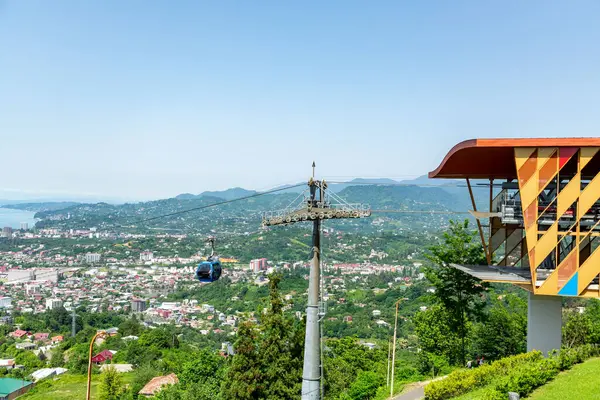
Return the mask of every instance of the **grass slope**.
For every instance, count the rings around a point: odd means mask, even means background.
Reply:
[[[533,400],[585,400],[598,399],[600,395],[600,380],[598,376],[600,372],[600,358],[595,358],[575,366],[570,370],[560,374],[551,382],[536,390],[529,398]]]
[[[53,379],[51,378],[38,383],[35,388],[23,396],[18,399],[37,400],[78,400],[85,399],[86,393],[87,376],[83,375],[77,375],[65,374]],[[97,399],[98,395],[97,391],[100,380],[100,374],[92,375],[91,392],[91,399]],[[133,377],[133,373],[123,373],[122,377],[125,384],[130,382]]]

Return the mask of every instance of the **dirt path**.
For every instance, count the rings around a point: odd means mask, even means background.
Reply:
[[[440,380],[445,378],[447,376],[442,376],[444,377],[439,377],[431,380],[413,383],[407,385],[404,389],[402,393],[392,398],[392,400],[420,400],[424,398],[424,387],[431,382]]]

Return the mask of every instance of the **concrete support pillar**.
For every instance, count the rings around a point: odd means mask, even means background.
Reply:
[[[562,338],[562,298],[558,296],[549,296],[535,295],[529,292],[528,305],[527,349],[527,351],[537,350],[541,351],[546,355],[554,349],[559,350],[561,346]]]

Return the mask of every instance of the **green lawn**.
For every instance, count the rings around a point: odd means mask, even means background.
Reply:
[[[597,378],[600,373],[600,358],[593,358],[581,364],[575,365],[571,370],[560,373],[554,380],[536,390],[532,395],[526,398],[532,400],[591,400],[600,398],[600,379]],[[493,387],[495,383],[490,384],[490,385],[452,399],[454,400],[477,400],[482,398],[484,393],[488,388]]]
[[[595,358],[575,366],[570,370],[559,374],[556,379],[535,391],[529,398],[532,400],[585,400],[598,399],[600,396],[600,379],[597,378],[600,373],[600,358]]]
[[[482,398],[484,394],[485,391],[487,390],[488,386],[481,388],[465,394],[464,395],[453,398],[453,400],[478,400]]]
[[[86,375],[76,375],[64,374],[55,379],[51,378],[38,383],[34,389],[18,399],[37,400],[78,400],[85,399],[87,379]],[[91,399],[97,399],[97,390],[99,383],[100,375],[97,374],[92,376],[91,395]],[[123,383],[129,383],[133,377],[133,373],[122,373]]]

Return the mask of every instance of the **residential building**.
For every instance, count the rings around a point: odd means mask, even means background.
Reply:
[[[23,221],[20,225],[20,229],[25,231],[28,230],[29,226],[28,223],[24,222]]]
[[[140,253],[140,261],[144,262],[149,261],[153,261],[154,258],[153,253],[154,252],[148,251],[144,251]]]
[[[146,304],[146,300],[142,299],[132,299],[131,302],[131,311],[134,312],[144,312],[147,308]]]
[[[34,386],[33,382],[20,379],[6,378],[0,378],[0,400],[12,400],[24,394],[30,390]]]
[[[41,288],[39,284],[27,284],[26,287],[26,294],[29,295],[33,295],[41,292]]]
[[[36,348],[36,346],[34,343],[28,342],[20,342],[15,345],[16,348],[22,350],[32,350]]]
[[[255,259],[250,261],[250,268],[254,273],[258,273],[258,272],[267,270],[267,260],[266,258],[263,258],[259,259]]]
[[[10,227],[4,227],[2,231],[2,236],[7,237],[11,237],[13,232],[13,229]]]
[[[43,341],[48,340],[49,336],[49,333],[35,333],[34,336],[34,341]]]
[[[96,263],[100,261],[101,257],[101,255],[97,253],[89,253],[85,255],[85,259],[87,263]]]
[[[0,368],[11,369],[13,369],[15,366],[15,360],[13,359],[0,359]]]
[[[32,379],[36,382],[42,379],[63,374],[68,371],[66,368],[62,368],[58,367],[60,368],[44,368],[36,371],[31,374]]]
[[[117,327],[112,327],[104,330],[105,334],[112,337],[112,336],[116,336],[118,333],[119,328]]]
[[[0,297],[0,308],[7,308],[11,307],[12,303],[12,298],[7,296],[3,296],[5,297]]]
[[[59,335],[51,338],[52,343],[55,344],[60,343],[64,341],[64,336],[60,335]]]
[[[102,363],[106,361],[112,360],[112,359],[114,355],[110,350],[103,350],[92,358],[92,362],[96,364],[98,364]]]
[[[20,339],[27,336],[28,334],[28,332],[23,330],[18,329],[15,331],[10,333],[10,336],[16,339]]]
[[[63,304],[62,300],[53,298],[51,298],[46,300],[46,309],[49,310],[55,309],[59,308],[63,306]]]
[[[137,394],[147,397],[152,397],[158,393],[162,390],[164,386],[171,385],[178,383],[179,381],[176,375],[173,373],[165,376],[153,377]]]

